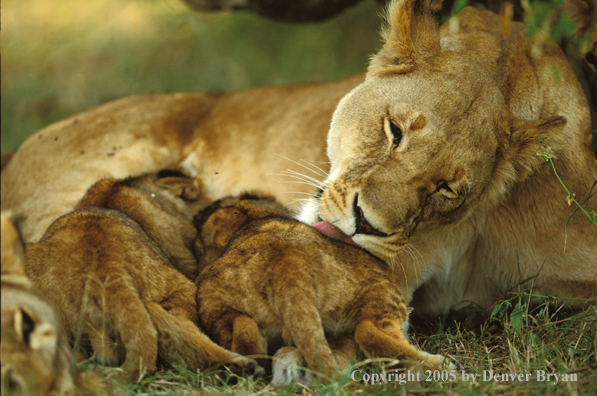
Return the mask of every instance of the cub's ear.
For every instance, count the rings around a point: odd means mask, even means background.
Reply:
[[[40,321],[35,314],[26,307],[20,306],[14,312],[13,323],[15,331],[19,340],[27,347],[32,350],[43,350],[48,353],[48,356],[53,356],[56,350],[57,340],[57,332],[53,325],[49,323]]]
[[[25,244],[20,233],[15,225],[15,220],[18,221],[10,212],[2,212],[1,215],[1,271],[2,275],[10,275],[25,276],[25,264],[26,260],[25,255]]]
[[[562,142],[563,138],[562,130],[566,124],[566,118],[559,116],[555,116],[535,121],[526,121],[513,118],[508,150],[511,163],[515,166],[518,178],[518,181],[522,181],[535,171],[539,165],[546,161],[536,154],[540,147],[539,138],[545,138],[543,145],[550,147],[552,154],[556,152]]]
[[[168,176],[156,179],[156,185],[160,188],[168,190],[173,194],[187,201],[193,201],[199,198],[202,193],[202,184],[199,179],[188,177],[184,176]]]
[[[439,25],[431,11],[440,8],[442,1],[436,0],[394,0],[389,5],[385,16],[386,24],[382,32],[385,43],[379,53],[372,58],[368,71],[367,76],[379,76],[408,73],[419,61],[436,55],[440,50]]]

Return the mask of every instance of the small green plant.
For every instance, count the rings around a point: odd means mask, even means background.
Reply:
[[[591,197],[596,194],[593,190],[597,184],[597,179],[593,184],[586,199],[581,204],[577,201],[575,193],[571,193],[564,183],[561,179],[555,167],[552,157],[552,148],[544,144],[546,137],[539,137],[537,140],[539,144],[539,147],[536,154],[547,162],[549,162],[555,175],[567,194],[565,201],[571,206],[573,202],[576,206],[574,211],[567,220],[565,225],[566,229],[572,217],[580,210],[586,215],[589,220],[589,225],[595,225],[597,228],[597,215],[594,209],[588,207],[588,202]],[[597,230],[593,239],[593,244],[597,238]],[[582,206],[587,204],[586,209]],[[594,131],[590,133],[596,132]]]

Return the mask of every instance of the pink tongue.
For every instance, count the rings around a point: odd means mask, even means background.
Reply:
[[[322,234],[327,236],[338,240],[348,244],[357,245],[349,236],[345,234],[338,228],[332,224],[325,221],[321,221],[311,226]]]

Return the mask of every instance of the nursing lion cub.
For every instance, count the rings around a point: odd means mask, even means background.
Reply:
[[[202,271],[197,279],[197,298],[200,320],[204,329],[221,345],[243,355],[267,355],[268,340],[282,336],[287,343],[294,344],[302,354],[309,368],[322,374],[329,380],[340,366],[348,363],[341,353],[350,354],[350,349],[333,352],[326,340],[326,336],[353,336],[363,353],[372,357],[399,357],[421,361],[424,367],[432,369],[441,368],[444,358],[421,351],[408,342],[402,330],[408,318],[407,305],[398,285],[398,279],[385,264],[358,247],[328,238],[309,226],[291,219],[290,213],[272,198],[244,195],[237,198],[228,198],[217,202],[197,216],[196,221],[200,231],[197,246],[198,254],[205,254],[207,261],[219,256]],[[287,378],[278,378],[280,370],[274,367],[274,382],[287,383]]]
[[[597,266],[597,244],[592,243],[596,228],[578,213],[565,225],[575,208],[567,204],[564,190],[550,165],[536,155],[539,136],[551,147],[559,177],[582,203],[597,177],[597,162],[591,148],[591,124],[588,101],[573,70],[562,51],[539,36],[529,37],[523,23],[505,23],[497,14],[468,7],[440,27],[425,0],[397,0],[389,6],[384,46],[372,59],[366,74],[335,82],[254,88],[220,95],[200,93],[146,95],[122,99],[46,127],[23,142],[3,171],[1,180],[2,208],[25,215],[24,236],[28,242],[39,239],[50,222],[73,209],[91,184],[102,178],[135,175],[180,165],[203,180],[205,196],[212,200],[259,188],[280,197],[283,203],[315,193],[313,183],[322,188],[301,210],[300,219],[325,231],[337,230],[390,265],[401,278],[401,289],[416,315],[434,317],[468,304],[487,310],[517,284],[533,278],[534,293],[564,298],[591,298]],[[270,174],[278,171],[291,175],[306,173],[295,185]],[[584,207],[597,209],[597,194]],[[305,171],[305,161],[314,165]]]
[[[122,180],[104,179],[92,186],[73,212],[59,218],[48,229],[39,242],[27,244],[27,273],[39,289],[62,313],[64,330],[69,340],[81,337],[83,349],[92,349],[106,363],[112,365],[122,363],[122,373],[116,374],[122,380],[135,380],[144,371],[154,371],[158,356],[173,364],[183,364],[194,369],[228,362],[237,368],[260,372],[255,362],[228,351],[215,344],[197,328],[196,290],[194,284],[173,267],[183,262],[182,270],[194,273],[186,261],[175,257],[185,257],[183,241],[188,241],[197,235],[190,218],[202,205],[197,180],[166,171]],[[192,256],[193,240],[186,253]]]
[[[73,356],[69,345],[61,330],[60,317],[27,277],[25,273],[25,248],[18,232],[9,218],[2,213],[1,218],[1,339],[0,350],[2,395],[53,395],[57,396],[72,395],[111,395],[109,387],[98,374],[91,372],[84,372],[74,365]]]

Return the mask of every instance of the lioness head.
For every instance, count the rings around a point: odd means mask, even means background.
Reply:
[[[447,224],[457,224],[482,205],[493,205],[508,193],[509,186],[527,177],[542,162],[535,154],[538,136],[551,136],[551,132],[560,130],[565,124],[565,118],[553,117],[533,122],[519,120],[512,117],[500,88],[485,66],[466,55],[443,48],[438,25],[430,13],[428,2],[424,0],[399,0],[391,3],[387,15],[388,27],[383,48],[371,61],[365,81],[342,99],[333,116],[327,142],[331,169],[318,196],[304,207],[299,219],[312,225],[322,220],[336,226],[355,242],[385,261],[391,261],[404,247],[415,232],[434,229]],[[558,145],[556,137],[551,140],[552,145]]]

